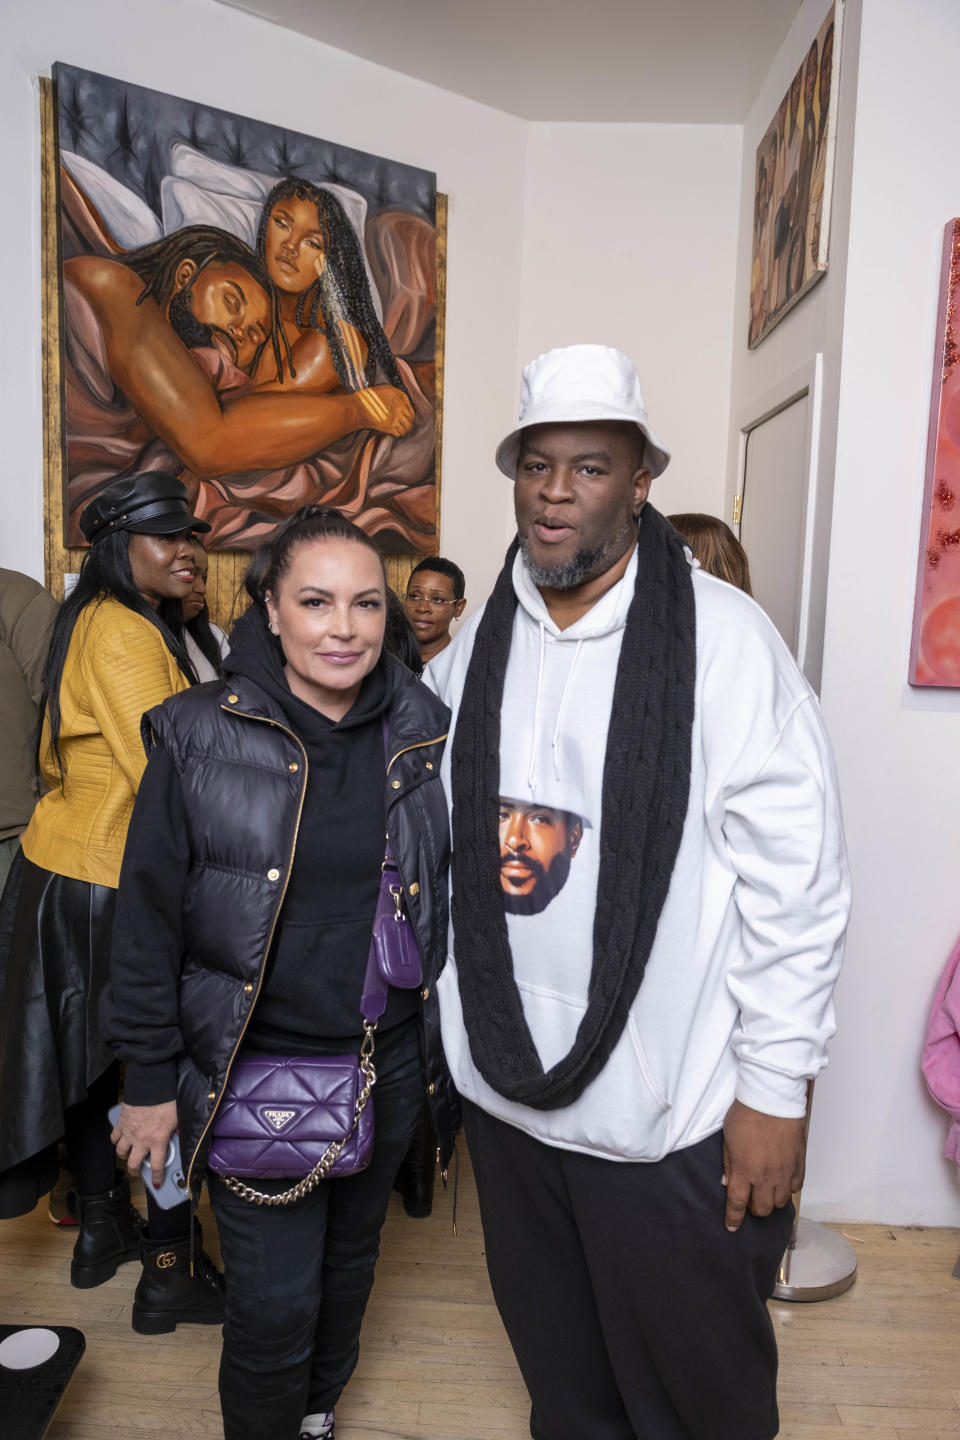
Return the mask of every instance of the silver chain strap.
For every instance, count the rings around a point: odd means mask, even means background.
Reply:
[[[284,1206],[301,1199],[315,1189],[326,1177],[355,1130],[365,1109],[377,1078],[373,1062],[375,1026],[364,1021],[364,1038],[361,1046],[359,1067],[365,1079],[356,1100],[353,1123],[349,1132],[340,1139],[331,1142],[316,1167],[287,1191],[274,1195],[256,1190],[235,1176],[219,1175],[219,1179],[233,1193],[243,1199],[260,1206]]]

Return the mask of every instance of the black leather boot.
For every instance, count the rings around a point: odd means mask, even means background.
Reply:
[[[400,1193],[406,1214],[413,1218],[427,1218],[432,1210],[436,1160],[437,1138],[429,1105],[425,1103],[409,1146],[396,1177],[394,1188]]]
[[[144,1223],[131,1204],[129,1182],[124,1175],[110,1191],[92,1195],[78,1194],[79,1232],[74,1248],[71,1269],[71,1284],[78,1288],[93,1288],[113,1277],[121,1264],[139,1258]]]
[[[189,1237],[173,1242],[153,1242],[148,1239],[143,1242],[141,1256],[144,1268],[135,1293],[132,1314],[132,1328],[140,1334],[163,1334],[173,1332],[179,1323],[202,1324],[221,1324],[224,1317],[224,1277],[202,1249],[202,1234],[196,1226],[192,1273]]]

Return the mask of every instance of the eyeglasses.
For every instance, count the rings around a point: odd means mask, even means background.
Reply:
[[[414,590],[406,592],[406,603],[417,605],[426,603],[430,608],[440,608],[458,603],[456,599],[449,599],[436,593],[427,594],[421,591]]]

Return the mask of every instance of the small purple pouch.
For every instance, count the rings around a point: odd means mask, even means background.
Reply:
[[[381,886],[373,928],[372,943],[378,972],[387,985],[402,988],[416,988],[422,983],[423,969],[415,932],[403,908],[403,890],[397,866],[388,841],[382,868]]]

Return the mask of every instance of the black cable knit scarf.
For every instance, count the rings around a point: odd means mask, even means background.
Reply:
[[[511,577],[517,542],[512,545],[479,625],[465,682],[452,751],[453,829],[453,915],[461,1002],[472,1059],[485,1080],[504,1097],[539,1110],[571,1105],[603,1068],[620,1037],[641,983],[679,847],[689,795],[695,676],[695,609],[690,569],[680,536],[650,504],[644,506],[639,532],[636,588],[627,617],[616,675],[603,772],[599,875],[594,924],[594,947],[588,1004],[569,1053],[545,1073],[525,1019],[514,974],[501,888],[498,831],[500,712],[517,601]]]

